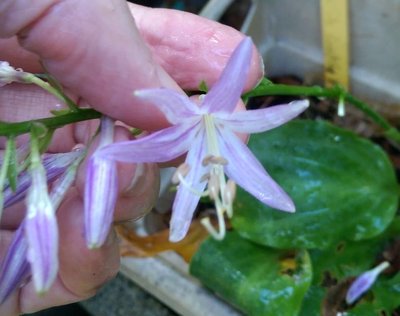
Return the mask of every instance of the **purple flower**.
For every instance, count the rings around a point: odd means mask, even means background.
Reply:
[[[67,153],[47,154],[43,154],[43,165],[46,171],[47,182],[50,183],[59,177],[78,157],[82,155],[82,150],[75,150]],[[18,184],[15,192],[13,192],[9,184],[6,185],[3,192],[4,196],[4,208],[8,207],[20,201],[25,198],[27,192],[31,184],[31,174],[27,169],[19,173],[17,181]]]
[[[12,241],[2,262],[0,268],[0,304],[4,302],[11,293],[25,282],[25,281],[31,274],[30,264],[27,259],[28,255],[28,244],[27,237],[25,233],[25,221],[23,221],[14,234]],[[79,149],[78,153],[80,154],[62,175],[62,176],[57,179],[53,186],[50,196],[54,209],[57,209],[61,203],[66,193],[73,183],[75,178],[76,172],[79,165],[84,157],[84,151]]]
[[[30,264],[35,288],[38,293],[46,292],[50,287],[57,276],[58,266],[58,232],[57,221],[55,215],[55,210],[48,193],[45,170],[41,164],[38,157],[32,153],[31,172],[32,182],[27,195],[27,213],[25,219],[25,231],[28,244],[28,249],[27,258]]]
[[[14,235],[8,250],[2,262],[0,269],[0,304],[2,304],[12,292],[24,282],[29,275],[30,271],[30,267],[26,257],[27,257],[28,245],[25,237],[24,230],[25,229],[24,222],[22,222],[14,234]]]
[[[117,198],[117,192],[118,188],[116,163],[110,160],[104,159],[95,152],[90,158],[88,162],[86,176],[84,201],[85,227],[85,235],[88,248],[97,248],[103,245],[112,224],[113,214]],[[103,117],[101,123],[100,143],[97,150],[113,142],[113,128],[114,122],[109,118]]]
[[[169,161],[187,152],[186,162],[177,170],[175,178],[179,183],[172,214],[170,241],[179,241],[186,235],[195,209],[201,196],[208,195],[215,201],[220,231],[215,231],[206,218],[203,222],[213,236],[219,239],[224,237],[224,213],[232,217],[232,201],[234,197],[234,181],[265,204],[284,211],[293,212],[295,208],[292,201],[267,173],[259,162],[235,133],[253,133],[262,132],[278,126],[295,117],[309,106],[307,100],[253,111],[233,112],[240,99],[250,66],[252,50],[252,40],[246,37],[237,47],[218,81],[206,95],[200,97],[200,107],[186,96],[170,89],[149,89],[136,91],[135,95],[154,104],[162,111],[173,126],[137,140],[122,142],[110,145],[100,150],[98,155],[111,160],[136,163],[145,162],[162,162]],[[231,179],[226,182],[224,173]]]
[[[370,270],[363,273],[358,277],[355,280],[351,285],[346,295],[346,301],[349,305],[354,303],[358,299],[367,291],[371,288],[380,273],[382,273],[385,269],[389,267],[390,265],[386,260],[374,268]]]

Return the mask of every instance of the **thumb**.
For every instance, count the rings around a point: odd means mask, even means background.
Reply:
[[[130,125],[145,129],[155,129],[165,125],[164,117],[159,111],[149,105],[144,106],[134,99],[132,92],[136,89],[160,86],[179,89],[177,85],[161,67],[154,61],[150,51],[141,38],[125,1],[111,0],[82,1],[78,0],[37,0],[34,4],[21,0],[3,0],[0,9],[0,37],[18,36],[21,46],[39,56],[47,70],[59,80],[62,85],[84,99],[96,109],[113,118],[121,120]]]

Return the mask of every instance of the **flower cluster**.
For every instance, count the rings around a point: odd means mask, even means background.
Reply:
[[[178,167],[172,181],[178,185],[170,225],[170,240],[176,242],[185,237],[197,205],[202,196],[208,196],[215,204],[218,226],[217,230],[207,217],[201,221],[215,239],[223,239],[225,232],[225,217],[233,216],[233,204],[237,184],[267,205],[283,211],[294,212],[295,207],[291,199],[268,174],[257,159],[237,135],[257,133],[272,129],[294,118],[308,107],[308,101],[299,101],[253,111],[234,111],[240,99],[249,70],[253,46],[250,38],[245,38],[235,50],[220,78],[212,87],[208,93],[199,97],[199,103],[173,90],[161,88],[135,91],[136,96],[153,104],[163,112],[172,126],[132,141],[113,143],[114,121],[105,117],[101,120],[99,146],[88,159],[85,189],[85,235],[88,248],[102,247],[110,228],[117,197],[117,162],[141,163],[150,162],[166,162],[186,154],[185,162]],[[73,182],[77,168],[85,155],[83,150],[59,155],[47,155],[40,157],[37,141],[32,137],[29,171],[19,172],[17,189],[15,193],[8,184],[3,190],[4,203],[6,208],[26,197],[26,216],[17,231],[0,268],[0,303],[31,274],[37,292],[46,292],[51,286],[58,272],[58,231],[55,213],[65,194]],[[4,62],[0,62],[0,86],[19,79],[21,73]],[[35,79],[28,79],[50,92],[50,86]],[[47,185],[56,180],[50,192]]]

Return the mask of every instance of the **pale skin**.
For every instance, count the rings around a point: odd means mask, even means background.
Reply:
[[[196,89],[202,79],[210,85],[217,79],[232,51],[244,36],[240,33],[228,27],[187,13],[158,9],[151,9],[133,5],[128,6],[124,1],[114,0],[81,1],[77,0],[60,1],[38,0],[32,4],[22,0],[1,0],[0,5],[0,60],[9,61],[11,65],[32,72],[43,72],[39,60],[80,104],[89,104],[96,109],[131,126],[151,131],[167,126],[164,116],[148,104],[142,104],[134,98],[132,92],[136,89],[161,86],[176,89]],[[0,306],[0,315],[15,315],[32,312],[85,299],[95,294],[96,290],[117,273],[119,266],[118,240],[112,231],[104,247],[96,250],[87,250],[83,236],[83,206],[82,197],[84,170],[80,171],[76,185],[68,194],[57,214],[60,232],[60,271],[56,282],[47,294],[39,297],[34,291],[33,285],[30,281]],[[158,174],[156,166],[146,166],[145,173],[132,187],[131,182],[135,170],[134,166],[120,165],[119,176],[120,197],[114,217],[116,222],[138,218],[150,208],[157,196]],[[17,121],[49,116],[49,110],[59,108],[59,102],[36,87],[13,84],[0,88],[0,119]],[[50,152],[63,152],[71,150],[76,144],[84,144],[95,129],[95,122],[75,124],[58,130],[50,147]],[[23,216],[24,207],[21,203],[5,211],[0,233],[0,259],[15,228]],[[259,56],[255,49],[249,78],[246,87],[252,88],[263,74]],[[116,140],[126,140],[129,136],[126,130],[122,127],[117,130]],[[27,141],[27,137],[21,137],[20,143]]]

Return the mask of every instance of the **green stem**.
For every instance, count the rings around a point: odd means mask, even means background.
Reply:
[[[68,124],[84,121],[92,119],[96,119],[101,117],[101,113],[98,112],[92,109],[81,109],[78,111],[69,113],[62,115],[40,119],[20,122],[10,123],[4,122],[0,122],[0,136],[15,136],[27,133],[29,133],[34,123],[35,124],[41,124],[50,129],[56,129]]]
[[[267,85],[264,85],[249,92],[243,96],[244,98],[271,95],[283,95],[323,97],[339,100],[341,97],[346,102],[356,107],[366,114],[370,119],[382,128],[385,132],[386,137],[400,143],[400,132],[393,126],[382,116],[376,111],[372,109],[369,105],[347,92],[339,86],[335,86],[331,88],[325,88],[318,86],[309,87],[303,86],[295,86],[279,84],[271,84]]]
[[[79,111],[79,109],[75,103],[69,98],[52,86],[38,77],[32,74],[28,74],[24,79],[27,83],[31,83],[36,85],[40,87],[44,90],[48,92],[53,95],[61,101],[65,103],[67,105],[71,112],[75,112]]]
[[[9,165],[11,158],[12,150],[14,139],[15,138],[11,137],[7,141],[5,152],[3,157],[2,164],[0,171],[0,218],[1,220],[3,210],[4,200],[3,189],[6,181],[7,173]]]

